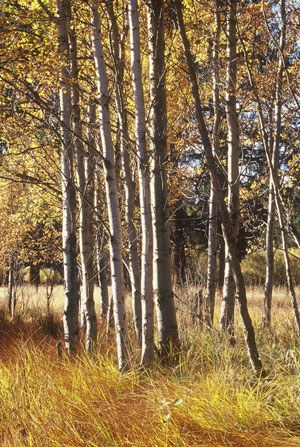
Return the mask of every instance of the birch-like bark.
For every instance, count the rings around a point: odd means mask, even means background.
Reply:
[[[174,256],[173,254],[174,273],[175,281],[178,286],[183,286],[186,282],[186,262],[185,241],[183,225],[185,214],[184,210],[182,206],[181,200],[178,200],[174,217],[174,225],[175,227],[172,234],[173,250]]]
[[[293,280],[290,261],[288,249],[287,238],[287,226],[284,218],[284,214],[282,200],[280,193],[280,190],[278,174],[275,170],[272,164],[272,160],[267,144],[267,135],[266,131],[263,126],[263,122],[264,121],[260,120],[265,150],[270,173],[271,178],[273,185],[274,195],[279,226],[280,228],[282,244],[282,248],[284,256],[286,275],[287,284],[289,292],[297,330],[299,339],[300,339],[300,319],[299,308],[297,300],[295,288]],[[262,113],[260,110],[260,115],[262,118]]]
[[[300,234],[295,225],[289,220],[288,224],[289,228],[289,231],[293,238],[294,238],[294,242],[295,242],[298,248],[300,248]]]
[[[266,243],[266,276],[264,292],[264,304],[262,320],[264,325],[269,326],[271,325],[271,312],[273,287],[274,265],[274,250],[273,246],[274,230],[275,208],[274,191],[272,177],[270,174],[269,185],[268,218],[267,222]],[[286,29],[285,6],[283,1],[281,5],[282,24],[278,52],[278,64],[275,91],[275,108],[274,112],[275,120],[275,126],[274,137],[269,139],[269,147],[272,148],[272,166],[276,174],[277,173],[279,160],[279,154],[282,108],[282,87],[284,68],[284,61],[282,56],[285,50],[286,38]]]
[[[218,280],[218,290],[222,290],[224,284],[225,264],[225,244],[224,239],[222,233],[222,228],[220,223],[218,223],[219,253],[219,258],[218,256],[219,261]]]
[[[124,180],[125,200],[125,217],[127,226],[129,261],[129,269],[132,297],[132,307],[133,317],[138,345],[141,345],[142,334],[141,297],[141,283],[138,250],[138,238],[136,228],[134,221],[135,215],[135,183],[131,168],[130,157],[130,144],[127,115],[123,90],[124,80],[124,52],[120,45],[121,39],[112,1],[106,1],[107,8],[112,26],[112,42],[115,70],[116,100],[117,110],[120,128],[120,147],[122,167],[122,171]]]
[[[93,48],[97,79],[98,96],[100,107],[99,106],[100,122],[100,133],[103,152],[103,165],[106,181],[106,196],[108,211],[110,234],[110,253],[113,301],[114,305],[114,318],[116,333],[119,368],[121,370],[127,369],[128,364],[128,355],[126,341],[125,307],[124,296],[123,270],[122,255],[122,234],[115,166],[115,161],[111,131],[109,103],[109,97],[106,72],[102,42],[100,23],[100,15],[98,9],[98,2],[93,0],[92,7]]]
[[[94,203],[95,225],[95,236],[94,236],[96,248],[96,258],[97,272],[98,282],[100,289],[100,313],[101,319],[107,319],[108,310],[109,302],[109,297],[107,275],[107,268],[109,261],[105,251],[106,239],[105,231],[102,220],[103,218],[103,213],[99,205],[101,200],[100,196],[100,191],[98,187],[95,187],[94,192]],[[95,177],[95,184],[100,186],[101,182],[99,173],[97,168],[94,173]]]
[[[232,227],[233,235],[236,244],[238,239],[239,229],[239,128],[236,103],[237,81],[237,20],[236,16],[237,10],[237,0],[229,0],[227,8],[227,44],[226,91],[226,113],[228,132],[228,209]],[[234,320],[235,286],[228,245],[225,245],[225,272],[221,310],[221,318],[220,322],[222,330],[226,332],[232,337],[234,334]]]
[[[167,356],[172,348],[176,350],[179,344],[178,332],[175,307],[172,286],[170,250],[170,235],[168,221],[169,215],[166,165],[168,156],[167,151],[167,123],[165,66],[164,15],[164,0],[156,0],[148,4],[148,28],[149,50],[150,98],[150,111],[149,116],[150,130],[150,147],[152,156],[151,163],[151,200],[153,235],[153,284],[157,319],[159,347],[163,358]]]
[[[272,158],[270,148],[268,144],[268,136],[265,124],[262,106],[255,84],[254,78],[251,72],[247,55],[243,41],[241,41],[246,60],[247,70],[251,88],[256,100],[260,126],[260,130],[266,156],[271,180],[273,185],[274,197],[281,236],[282,244],[282,248],[284,256],[287,284],[291,301],[292,308],[299,339],[300,339],[300,319],[299,308],[296,295],[295,288],[292,276],[287,240],[287,232],[288,222],[285,222],[282,198],[280,192],[280,187],[278,173],[274,168],[272,162]],[[280,8],[282,20],[282,25],[286,28],[286,15],[285,0],[281,0]],[[280,52],[279,57],[283,58],[285,56]],[[282,109],[277,108],[277,112]],[[278,138],[281,136],[278,133]]]
[[[75,135],[74,140],[76,163],[77,186],[79,209],[79,247],[81,262],[82,279],[81,298],[81,304],[85,329],[85,333],[86,339],[85,344],[87,352],[90,353],[95,349],[97,338],[97,322],[94,299],[94,288],[93,277],[94,269],[93,254],[92,233],[91,229],[92,213],[91,211],[92,203],[89,203],[88,190],[88,183],[89,179],[86,175],[85,158],[85,148],[82,140],[83,134],[80,105],[80,96],[78,76],[77,51],[76,31],[73,29],[69,32],[70,38],[70,50],[72,74],[72,104],[73,126]]]
[[[64,333],[66,349],[69,354],[75,354],[79,336],[78,314],[79,312],[79,286],[77,262],[76,219],[76,199],[74,183],[73,165],[74,149],[71,131],[71,118],[72,110],[71,101],[69,40],[70,18],[71,9],[69,0],[57,0],[58,20],[57,19],[58,34],[58,49],[61,59],[60,103],[61,139],[62,143],[61,152],[62,196],[62,236],[65,292],[64,319]]]
[[[239,256],[238,256],[234,233],[226,204],[222,194],[222,189],[220,183],[217,161],[213,155],[212,146],[204,119],[202,104],[200,97],[195,65],[193,56],[191,52],[189,40],[188,40],[183,19],[181,0],[174,0],[176,8],[179,28],[183,44],[184,51],[189,73],[195,106],[196,117],[199,131],[202,141],[210,173],[216,193],[223,234],[228,247],[237,289],[237,297],[239,304],[241,317],[243,322],[244,334],[250,361],[253,369],[257,375],[265,375],[256,345],[255,334],[251,318],[248,311],[246,289],[243,275],[241,269]]]
[[[149,164],[146,143],[146,132],[145,107],[142,74],[140,44],[139,13],[137,0],[129,0],[129,19],[130,35],[131,57],[132,79],[135,104],[135,132],[138,161],[139,183],[139,190],[141,221],[142,244],[141,249],[141,287],[142,309],[142,347],[141,364],[146,365],[152,362],[154,354],[154,315],[152,278],[153,274],[152,258],[153,254],[153,238],[152,227]]]
[[[210,184],[209,215],[208,246],[208,257],[207,278],[205,302],[205,317],[206,321],[209,326],[213,326],[215,302],[216,282],[217,258],[217,252],[218,236],[217,232],[218,224],[218,216],[217,199],[212,180],[211,179]],[[215,0],[215,27],[216,27],[213,45],[213,105],[214,113],[213,136],[213,154],[219,154],[219,146],[221,119],[220,97],[219,84],[220,86],[219,71],[219,53],[220,45],[221,23],[221,15],[219,0]]]
[[[14,275],[15,263],[14,254],[13,254],[11,259],[10,260],[8,270],[8,290],[7,288],[8,296],[8,307],[9,315],[12,316],[13,304],[14,296],[13,298],[14,280]]]
[[[264,303],[262,321],[265,326],[271,326],[271,316],[272,296],[273,288],[274,266],[274,251],[273,244],[274,230],[275,208],[274,193],[273,184],[270,176],[269,185],[268,210],[268,215],[266,235],[266,275],[264,291]],[[273,164],[274,159],[273,157],[272,164],[276,170],[275,164]]]

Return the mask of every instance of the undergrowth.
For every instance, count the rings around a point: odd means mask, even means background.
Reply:
[[[2,315],[0,325],[0,445],[4,447],[107,447],[131,446],[138,447],[199,447],[203,446],[264,447],[291,447],[300,446],[300,352],[296,346],[295,331],[284,306],[276,307],[273,330],[266,330],[259,325],[257,296],[252,296],[252,313],[256,322],[257,341],[264,365],[269,373],[266,379],[256,380],[249,367],[240,325],[237,325],[235,347],[231,346],[216,328],[211,331],[191,325],[183,311],[180,315],[182,351],[177,366],[162,368],[157,361],[150,370],[140,371],[137,365],[138,352],[132,352],[132,370],[122,375],[117,370],[116,355],[113,342],[106,339],[100,327],[99,352],[91,359],[82,351],[78,356],[71,359],[64,355],[58,356],[57,343],[61,338],[61,320],[55,317],[48,319],[42,316],[31,321],[26,321],[20,317],[13,323]]]

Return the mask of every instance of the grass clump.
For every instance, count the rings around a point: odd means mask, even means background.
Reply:
[[[1,445],[9,447],[14,446],[85,446],[89,447],[104,446],[196,446],[287,446],[300,445],[297,422],[299,415],[297,401],[299,394],[299,384],[297,377],[289,376],[289,386],[285,377],[279,375],[270,382],[255,383],[243,382],[242,370],[235,370],[236,378],[214,373],[204,376],[200,373],[191,378],[178,378],[178,374],[157,368],[151,373],[142,373],[135,371],[121,375],[107,355],[98,357],[93,361],[84,355],[72,360],[67,358],[57,359],[54,346],[46,344],[38,347],[33,343],[25,348],[14,346],[14,360],[10,360],[0,368],[1,427],[0,431]],[[290,413],[291,407],[294,414],[291,420]],[[287,388],[294,391],[287,394]]]
[[[74,447],[149,446],[161,447],[172,446],[192,447],[205,446],[241,446],[290,447],[300,445],[299,402],[300,382],[297,376],[283,370],[269,380],[254,383],[245,367],[232,364],[224,370],[221,364],[218,368],[197,371],[194,365],[192,374],[187,374],[191,361],[183,357],[180,368],[161,369],[157,364],[150,373],[136,370],[121,375],[109,352],[92,360],[83,354],[73,359],[57,357],[55,344],[45,340],[41,342],[32,339],[25,345],[16,343],[0,368],[1,427],[0,432],[1,445],[6,447],[19,446],[45,447],[60,446]]]
[[[259,380],[254,378],[250,369],[238,317],[236,317],[236,344],[232,348],[215,327],[212,331],[191,324],[189,313],[186,307],[178,309],[180,319],[182,351],[178,365],[162,368],[157,362],[150,371],[141,371],[136,367],[124,375],[118,372],[115,351],[102,334],[98,353],[92,360],[83,352],[71,359],[64,355],[58,357],[57,342],[61,337],[57,318],[49,321],[42,316],[33,319],[28,317],[27,321],[20,317],[13,323],[2,316],[0,334],[0,419],[0,446],[7,447],[118,447],[124,446],[139,447],[219,447],[223,446],[240,447],[300,447],[300,353],[297,346],[287,299],[281,289],[275,292],[273,330],[267,331],[260,326],[261,308],[261,290],[252,288],[249,292],[251,312],[257,331],[257,338],[263,362],[269,373],[267,379]],[[54,324],[58,331],[51,332]]]

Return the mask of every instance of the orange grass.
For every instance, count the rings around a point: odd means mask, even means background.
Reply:
[[[300,446],[300,356],[295,344],[295,338],[288,307],[274,304],[276,327],[269,333],[259,327],[261,291],[255,290],[250,295],[251,309],[257,328],[258,340],[263,360],[270,373],[267,380],[255,381],[250,370],[239,326],[237,330],[237,343],[234,348],[230,347],[217,330],[200,332],[196,327],[191,327],[188,315],[180,310],[181,329],[183,352],[178,366],[170,368],[162,368],[155,363],[152,370],[141,372],[134,366],[135,355],[132,359],[133,370],[121,375],[117,370],[114,345],[102,335],[98,355],[93,359],[88,358],[83,352],[73,359],[58,358],[56,344],[60,336],[60,324],[52,320],[53,337],[48,335],[49,326],[45,324],[45,318],[36,319],[37,311],[31,316],[28,308],[26,312],[27,320],[19,318],[14,323],[3,317],[0,322],[0,419],[0,445],[4,447],[80,447],[109,447],[124,446],[175,447],[221,446],[244,447],[291,447]],[[280,293],[277,300],[287,303],[286,294]],[[181,297],[187,298],[188,292],[181,290]]]

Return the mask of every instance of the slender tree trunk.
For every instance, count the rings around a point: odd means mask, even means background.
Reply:
[[[273,247],[274,229],[275,210],[274,191],[272,179],[270,174],[269,187],[269,194],[268,215],[266,239],[266,277],[264,293],[264,304],[263,315],[262,319],[265,326],[271,326],[271,312],[273,287],[274,265],[274,251]],[[284,67],[284,62],[282,56],[285,48],[286,34],[285,2],[281,2],[282,24],[280,39],[278,53],[278,64],[275,91],[275,127],[274,138],[269,138],[270,143],[269,146],[272,150],[272,166],[277,176],[279,157],[280,136],[281,128],[282,102],[282,86]]]
[[[108,268],[109,260],[106,251],[107,239],[106,230],[104,222],[105,217],[103,208],[105,200],[104,193],[100,185],[101,185],[100,167],[98,158],[96,156],[94,174],[94,235],[96,255],[96,262],[98,283],[100,290],[100,313],[101,319],[107,319],[107,315],[109,302],[108,279]],[[95,131],[93,138],[93,145],[95,144],[94,148],[96,152],[98,137]],[[98,148],[99,152],[100,148]]]
[[[237,29],[236,16],[237,0],[229,0],[227,8],[227,52],[226,87],[226,112],[228,132],[228,209],[235,241],[237,244],[239,231],[239,134],[239,129],[236,105],[237,77]],[[228,246],[225,244],[225,273],[221,311],[221,328],[231,336],[234,336],[234,317],[235,285]]]
[[[272,294],[273,288],[274,266],[274,251],[273,246],[274,228],[275,210],[275,206],[273,184],[270,177],[269,188],[268,218],[267,224],[266,239],[266,277],[264,291],[264,304],[262,320],[265,326],[271,326],[271,316]]]
[[[77,263],[76,220],[76,200],[74,184],[73,163],[74,149],[71,132],[71,106],[70,69],[69,62],[70,58],[69,49],[69,40],[70,4],[69,0],[57,0],[58,14],[58,22],[57,20],[58,31],[59,53],[62,59],[60,90],[60,119],[62,124],[61,129],[61,138],[62,142],[61,155],[62,189],[62,206],[63,210],[62,227],[63,252],[65,292],[64,322],[65,345],[69,354],[75,354],[79,336],[78,314],[79,312],[79,285]]]
[[[219,234],[219,262],[218,281],[218,287],[220,291],[223,287],[224,283],[225,267],[225,244],[224,239],[222,234]],[[217,225],[220,226],[220,233],[222,233],[222,229],[221,225]]]
[[[79,208],[79,245],[81,261],[82,280],[81,301],[82,311],[84,314],[84,321],[86,333],[86,349],[89,354],[94,350],[97,339],[97,320],[95,311],[93,273],[94,273],[93,252],[92,235],[91,228],[92,214],[91,209],[92,205],[89,201],[87,193],[89,188],[85,165],[85,149],[82,141],[83,135],[80,106],[80,95],[78,79],[77,48],[76,32],[73,28],[70,32],[70,46],[72,82],[72,103],[73,125],[75,136],[74,141],[76,160],[77,185]]]
[[[300,337],[300,317],[298,304],[294,285],[292,275],[287,243],[287,221],[285,223],[282,199],[280,192],[278,173],[274,168],[272,161],[272,156],[270,152],[270,148],[268,142],[268,136],[265,124],[262,106],[255,84],[253,76],[251,72],[247,55],[243,41],[241,41],[243,49],[246,59],[246,63],[250,85],[256,100],[260,125],[260,129],[263,143],[271,179],[273,186],[274,196],[282,242],[282,248],[284,255],[286,278],[296,325],[299,339]],[[286,20],[285,0],[281,0],[280,8],[282,21],[282,32],[281,37],[285,40]],[[276,116],[277,114],[276,122],[279,123],[280,114],[282,105],[281,101],[281,97],[277,94],[281,92],[277,84],[276,101]],[[283,58],[283,52],[279,50],[279,57]],[[276,137],[273,144],[279,144],[279,141],[275,143]],[[279,139],[280,135],[278,132],[277,138]],[[282,61],[283,66],[284,68],[284,61]]]
[[[154,330],[153,299],[153,289],[152,285],[153,271],[152,259],[153,253],[153,239],[152,226],[150,185],[148,156],[146,144],[146,133],[145,110],[144,95],[142,75],[140,44],[139,15],[137,0],[129,0],[129,18],[130,34],[131,56],[132,77],[135,105],[135,130],[138,161],[139,183],[139,191],[141,218],[141,231],[142,235],[141,258],[141,287],[142,309],[142,349],[141,364],[146,365],[152,362],[154,354]]]
[[[212,179],[210,185],[209,214],[208,250],[208,257],[207,278],[205,302],[205,313],[206,321],[209,326],[213,326],[215,301],[216,283],[217,257],[217,247],[218,237],[217,233],[218,225],[218,213],[216,192],[214,189]],[[221,24],[220,7],[219,0],[215,0],[215,25],[216,29],[214,38],[213,49],[213,101],[214,115],[213,138],[213,154],[219,154],[219,144],[221,120],[220,95],[219,88],[220,81],[219,76],[219,54],[220,42]]]
[[[106,333],[107,337],[109,337],[114,324],[114,307],[113,298],[111,294],[109,295],[108,304],[107,320],[106,325]]]
[[[186,261],[185,244],[185,240],[183,228],[185,213],[182,207],[180,199],[177,204],[177,208],[175,212],[175,227],[173,231],[172,237],[172,241],[174,245],[173,252],[174,250],[174,267],[175,281],[178,286],[183,286],[186,282]]]
[[[95,186],[94,196],[95,228],[96,259],[98,282],[100,289],[100,315],[102,319],[106,319],[107,317],[109,301],[109,297],[107,275],[107,269],[108,261],[105,250],[106,240],[105,232],[100,217],[103,214],[99,205],[100,200],[99,197],[99,189]],[[95,174],[95,183],[100,184],[100,178],[96,169]]]
[[[167,112],[166,108],[165,63],[164,53],[165,49],[164,34],[164,4],[163,0],[157,0],[148,6],[149,61],[150,83],[150,112],[149,116],[150,126],[150,145],[152,154],[151,167],[151,197],[153,232],[153,284],[156,307],[159,346],[163,358],[167,356],[172,348],[176,350],[179,344],[178,332],[172,284],[170,252],[170,237],[168,221],[169,217],[167,180],[166,165],[168,156],[167,151]]]
[[[291,222],[289,222],[289,230],[294,239],[295,242],[298,248],[300,248],[300,234],[298,230],[295,225]]]
[[[110,251],[112,286],[112,291],[114,307],[114,317],[116,333],[119,367],[120,371],[128,368],[128,355],[126,341],[125,307],[124,296],[123,270],[122,253],[122,234],[115,166],[115,161],[111,131],[109,104],[109,97],[105,64],[100,26],[100,15],[98,11],[98,2],[94,0],[92,7],[93,41],[93,48],[97,79],[100,119],[100,132],[103,151],[103,165],[106,181],[106,197],[108,209],[110,232]]]
[[[259,355],[256,344],[254,328],[248,310],[246,293],[246,289],[238,255],[235,240],[234,232],[225,201],[223,197],[220,182],[217,162],[213,155],[212,146],[204,119],[202,104],[200,97],[194,59],[190,49],[190,44],[187,36],[183,19],[181,1],[179,0],[174,0],[177,12],[178,23],[189,73],[195,106],[196,116],[199,132],[201,136],[208,165],[218,201],[218,205],[224,238],[228,246],[237,289],[237,297],[244,329],[244,334],[250,360],[253,369],[257,375],[265,375]]]
[[[10,316],[12,316],[13,312],[13,307],[14,307],[13,303],[14,299],[14,276],[15,264],[14,255],[12,255],[12,257],[9,263],[8,274],[8,290],[7,288],[8,294],[8,308]]]
[[[121,40],[116,17],[114,11],[112,1],[106,1],[107,8],[112,26],[112,33],[113,49],[115,69],[116,93],[116,103],[120,129],[120,147],[122,166],[122,171],[124,180],[125,200],[125,215],[127,227],[127,232],[129,245],[128,249],[129,255],[129,269],[132,298],[132,307],[133,317],[138,345],[141,345],[142,334],[141,297],[141,288],[138,249],[138,238],[136,228],[134,221],[135,213],[135,182],[132,173],[130,161],[130,143],[127,116],[123,91],[124,77],[124,51],[120,44]]]
[[[282,243],[282,248],[284,255],[285,266],[287,283],[294,315],[297,330],[299,339],[300,339],[300,319],[299,308],[296,295],[294,283],[293,281],[291,268],[289,255],[288,251],[286,223],[284,218],[284,214],[282,200],[280,193],[279,181],[277,171],[273,168],[272,161],[270,154],[267,147],[267,135],[265,131],[264,133],[265,147],[266,151],[267,159],[272,181],[273,185],[276,208],[281,235]]]
[[[98,255],[98,272],[99,283],[101,298],[101,303],[100,314],[102,319],[106,319],[107,317],[108,310],[109,294],[108,290],[107,273],[107,260],[105,255],[106,254],[102,252],[102,253]]]

